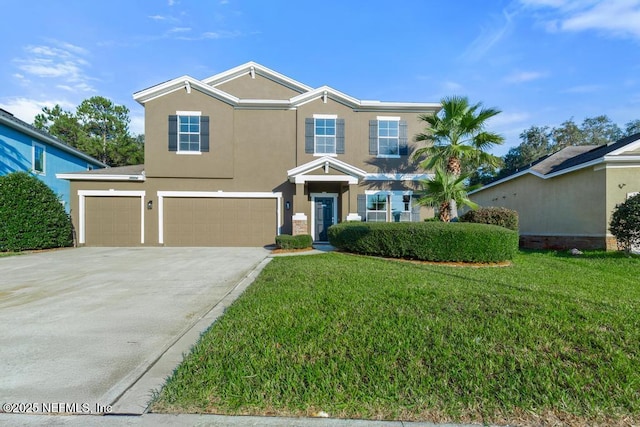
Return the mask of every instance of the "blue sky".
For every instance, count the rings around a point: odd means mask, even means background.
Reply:
[[[437,102],[444,96],[461,95],[504,111],[489,126],[506,137],[505,145],[493,152],[499,156],[520,142],[518,134],[532,125],[555,126],[572,117],[579,124],[584,118],[605,114],[621,126],[640,117],[640,0],[459,0],[455,1],[415,0],[380,1],[376,0],[307,1],[303,0],[122,0],[98,1],[76,0],[1,0],[3,20],[0,31],[4,46],[0,51],[0,106],[30,123],[43,106],[59,105],[71,111],[83,100],[97,94],[129,107],[133,133],[143,133],[143,108],[131,99],[134,92],[185,74],[201,79],[252,60],[312,87],[327,85],[359,99],[394,101]]]

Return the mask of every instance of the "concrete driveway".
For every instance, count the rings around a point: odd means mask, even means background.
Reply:
[[[2,408],[0,412],[91,413],[142,413],[153,389],[161,385],[201,333],[248,284],[267,261],[269,252],[262,248],[77,248],[0,258],[0,359],[3,370],[0,385],[0,403],[14,405]]]

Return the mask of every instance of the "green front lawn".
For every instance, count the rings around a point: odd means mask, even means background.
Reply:
[[[205,412],[231,414],[310,415],[323,410],[333,417],[445,421],[461,421],[585,425],[596,423],[630,425],[640,423],[640,259],[596,252],[577,258],[551,252],[521,252],[510,267],[461,268],[408,263],[336,253],[274,259],[242,297],[228,309],[224,317],[210,329],[170,379],[151,407],[154,412]]]

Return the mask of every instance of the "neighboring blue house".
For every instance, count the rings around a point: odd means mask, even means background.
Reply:
[[[103,168],[107,166],[96,159],[44,132],[15,117],[7,111],[0,109],[0,176],[17,171],[27,171],[33,173],[54,191],[60,198],[68,213],[70,206],[70,186],[69,181],[56,178],[56,173],[62,173],[75,172]]]

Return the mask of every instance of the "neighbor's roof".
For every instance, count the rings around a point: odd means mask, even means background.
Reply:
[[[39,141],[50,145],[75,156],[84,160],[96,166],[103,168],[109,167],[107,165],[87,154],[67,144],[48,133],[38,129],[31,125],[17,118],[11,113],[3,109],[0,109],[0,123],[5,125],[38,140]]]
[[[597,146],[592,145],[584,146],[569,146],[549,155],[540,158],[523,168],[519,169],[508,175],[490,183],[470,193],[472,194],[527,174],[531,174],[540,178],[546,179],[566,173],[605,162],[629,162],[640,163],[640,158],[639,154],[622,155],[626,152],[632,152],[640,149],[640,133],[638,133],[609,144]]]
[[[144,163],[140,165],[133,165],[92,170],[67,173],[56,174],[57,178],[62,179],[86,181],[87,180],[114,181],[145,181]]]

